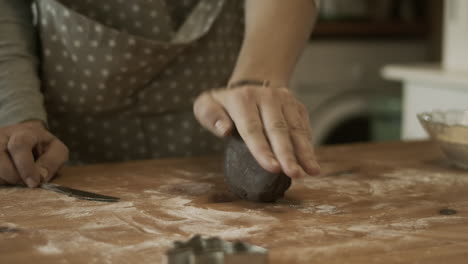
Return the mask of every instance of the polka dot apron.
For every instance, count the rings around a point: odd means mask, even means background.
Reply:
[[[50,128],[70,149],[72,163],[104,162],[207,154],[220,151],[222,142],[200,127],[192,115],[193,99],[204,90],[220,87],[226,84],[234,66],[241,44],[243,32],[243,22],[242,1],[204,0],[93,0],[36,0],[39,35],[41,39],[41,75]]]

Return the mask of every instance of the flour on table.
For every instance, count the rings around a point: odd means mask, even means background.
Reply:
[[[37,250],[41,253],[47,255],[55,255],[63,253],[63,251],[56,246],[52,241],[47,241],[49,242],[45,245],[37,247]]]

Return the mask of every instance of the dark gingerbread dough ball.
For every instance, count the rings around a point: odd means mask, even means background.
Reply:
[[[229,139],[225,152],[224,169],[225,181],[231,192],[243,199],[258,202],[273,202],[284,196],[285,191],[291,186],[291,179],[283,173],[271,173],[262,168],[257,162],[250,152],[240,136],[236,134]]]

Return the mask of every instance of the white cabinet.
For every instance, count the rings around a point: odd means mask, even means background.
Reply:
[[[444,24],[443,31],[444,29],[443,44],[443,68],[452,71],[463,71],[468,73],[468,1],[464,0],[449,0],[445,1],[444,12]]]
[[[468,109],[468,73],[456,71],[448,71],[443,69],[438,65],[415,65],[411,66],[395,65],[390,65],[383,68],[383,76],[388,79],[403,81],[403,118],[402,135],[403,139],[415,139],[428,138],[420,125],[416,117],[417,113],[439,109],[441,110],[452,109]]]

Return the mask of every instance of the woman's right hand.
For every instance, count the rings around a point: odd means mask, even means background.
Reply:
[[[31,188],[37,187],[44,182],[48,182],[68,159],[69,152],[67,147],[56,137],[49,132],[40,121],[28,121],[21,123],[4,127],[0,127],[0,184],[26,185]]]

